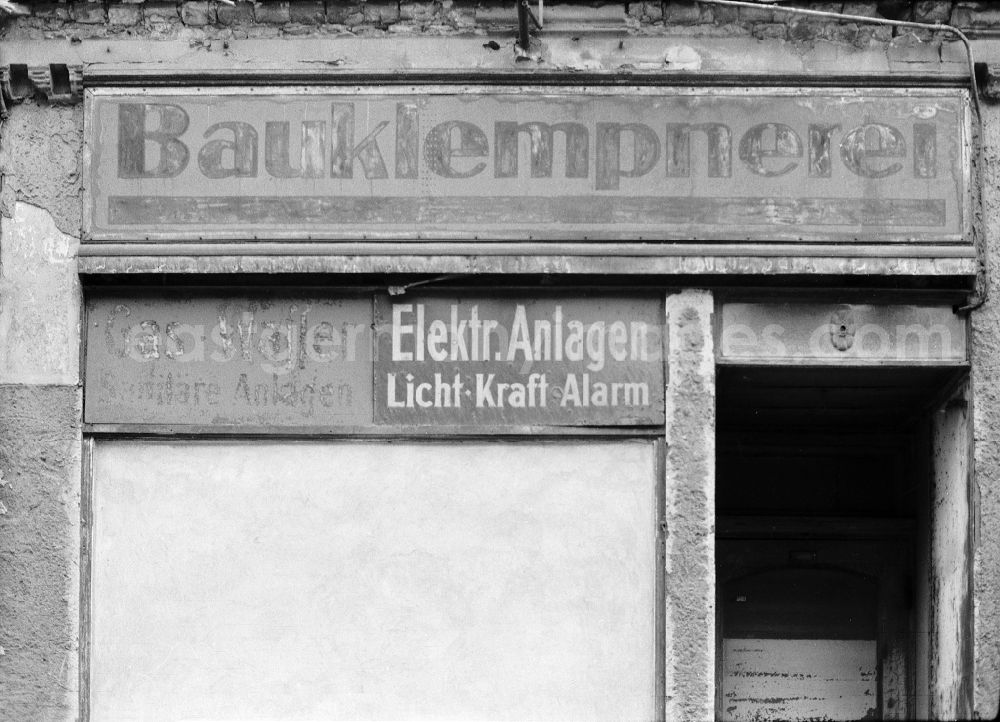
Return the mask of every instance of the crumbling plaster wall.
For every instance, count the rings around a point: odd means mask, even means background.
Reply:
[[[1000,278],[996,275],[1000,265],[1000,184],[996,180],[1000,175],[1000,103],[986,102],[983,106],[983,160],[985,167],[981,169],[983,202],[981,223],[985,233],[985,250],[988,263],[985,275],[987,302],[971,314],[974,453],[974,473],[972,491],[974,560],[973,571],[976,682],[975,689],[975,711],[978,718],[991,719],[997,716],[1000,697]]]
[[[712,332],[713,296],[709,291],[687,290],[667,296],[665,308],[669,337],[667,359],[668,386],[666,395],[665,522],[665,711],[667,720],[706,720],[714,718],[716,649],[715,598],[715,418],[716,404],[715,363]]]
[[[82,175],[81,158],[83,123],[83,106],[79,104],[67,106],[55,106],[42,103],[28,102],[15,107],[9,118],[3,122],[0,138],[0,172],[3,180],[0,186],[0,213],[9,218],[15,216],[15,202],[22,201],[47,209],[61,233],[80,236],[82,205]]]
[[[15,107],[0,127],[0,411],[0,665],[0,720],[77,720],[80,575],[81,397],[79,370],[81,296],[76,264],[80,219],[80,162],[83,136],[81,107],[51,107],[30,102]]]

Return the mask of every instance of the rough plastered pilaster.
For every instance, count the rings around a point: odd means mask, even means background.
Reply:
[[[60,722],[78,719],[78,666],[80,571],[79,567],[81,450],[80,431],[81,393],[74,386],[0,385],[0,390],[0,552],[0,719],[23,722]]]
[[[665,534],[665,707],[667,720],[700,721],[714,720],[715,670],[715,376],[712,329],[713,297],[708,291],[686,290],[666,298],[668,388],[666,393]]]
[[[1000,186],[997,182],[1000,172],[1000,104],[990,103],[983,106],[984,121],[983,218],[990,264],[987,275],[988,301],[971,315],[972,345],[972,373],[974,416],[974,480],[972,494],[974,535],[973,588],[974,600],[975,716],[980,719],[995,719],[1000,699],[1000,279],[996,274],[1000,264]]]
[[[82,105],[63,106],[27,101],[10,109],[9,117],[4,120],[0,133],[0,213],[9,217],[14,214],[14,204],[18,201],[28,202],[49,212],[58,228],[65,234],[80,235],[82,213],[82,176],[83,112]]]
[[[986,274],[988,301],[971,315],[974,454],[974,470],[972,495],[974,556],[973,563],[975,689],[975,716],[980,719],[992,719],[997,716],[1000,697],[1000,484],[1000,327],[1000,285],[995,270],[1000,262],[1000,187],[995,180],[1000,170],[1000,104],[983,103],[983,139],[985,168],[982,169],[983,219],[991,271]]]
[[[59,722],[79,719],[79,650],[81,443],[82,401],[79,372],[81,294],[76,264],[80,218],[79,148],[83,145],[79,109],[43,108],[30,103],[15,107],[0,129],[0,169],[2,176],[0,231],[0,649],[0,720]]]

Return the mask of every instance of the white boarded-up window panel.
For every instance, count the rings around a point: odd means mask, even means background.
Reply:
[[[877,718],[876,640],[812,639],[741,639],[723,639],[724,669],[723,692],[724,708],[723,721],[754,722],[761,720],[784,720],[792,722],[811,720],[857,720]]]
[[[501,443],[209,443],[101,442],[96,448],[94,474],[91,703],[94,722],[179,720],[490,719],[648,719],[654,716],[655,446],[641,442],[515,444]]]

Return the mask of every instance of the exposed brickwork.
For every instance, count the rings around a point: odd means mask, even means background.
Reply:
[[[241,1],[231,5],[213,0],[111,0],[105,3],[86,0],[32,3],[30,16],[6,18],[0,26],[0,39],[115,37],[119,35],[158,38],[191,37],[192,30],[208,37],[273,37],[321,32],[368,34],[470,33],[511,26],[514,16],[513,3],[496,0],[269,0],[258,2]],[[555,29],[590,25],[675,34],[680,28],[691,35],[728,33],[793,42],[835,41],[861,46],[913,31],[792,16],[769,7],[753,8],[726,7],[688,0],[641,0],[637,2],[547,2],[545,9],[546,24]],[[931,23],[948,23],[973,30],[1000,26],[1000,10],[995,3],[933,0],[919,2],[869,1],[857,2],[797,2],[784,4],[817,10]],[[931,34],[916,32],[920,39],[928,39]]]
[[[985,28],[996,27],[1000,22],[1000,8],[994,7],[983,7],[979,9],[968,7],[956,7],[952,12],[951,17],[951,21],[961,23],[963,27],[972,28]],[[985,3],[980,3],[977,5],[985,5]]]
[[[951,17],[952,3],[929,0],[931,1],[915,2],[913,9],[913,20],[920,22],[934,23],[938,22],[943,23],[948,23]]]
[[[215,8],[212,3],[205,1],[199,1],[195,2],[184,2],[180,8],[180,17],[182,22],[186,25],[198,27],[207,25],[215,21]]]
[[[72,19],[79,23],[90,24],[97,24],[105,22],[107,18],[106,11],[102,5],[89,3],[77,3],[72,6]]]
[[[695,2],[668,2],[660,5],[663,19],[666,23],[687,24],[697,24],[706,21],[710,8]],[[655,9],[656,3],[644,3],[648,8],[649,15],[655,18]]]
[[[232,6],[223,4],[217,8],[217,21],[221,26],[246,25],[252,23],[254,19],[253,8],[252,4],[245,2],[239,2]]]
[[[142,8],[135,4],[121,4],[108,7],[108,21],[111,26],[130,27],[134,27],[142,22]]]
[[[289,14],[289,22],[310,25],[318,25],[324,23],[326,18],[325,9],[325,4],[320,0],[308,0],[300,2],[292,2],[288,4]]]

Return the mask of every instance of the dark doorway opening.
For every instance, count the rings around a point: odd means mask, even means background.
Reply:
[[[961,392],[965,370],[952,368],[741,367],[723,366],[718,369],[717,470],[717,715],[720,720],[906,719],[933,713],[930,659],[934,628],[932,510],[949,455],[942,453],[942,409]]]

